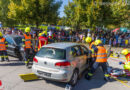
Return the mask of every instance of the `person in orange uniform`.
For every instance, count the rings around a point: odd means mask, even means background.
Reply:
[[[101,66],[103,70],[104,74],[104,80],[109,81],[110,79],[109,74],[107,70],[107,53],[105,47],[103,45],[101,40],[96,40],[95,43],[96,47],[92,47],[96,53],[96,60],[93,65],[91,69],[85,76],[86,79],[89,80],[90,80],[93,75],[93,74],[99,66]]]
[[[48,44],[48,40],[47,33],[45,32],[43,33],[40,34],[42,35],[39,35],[38,41],[39,39],[38,43],[39,41],[38,46],[38,52],[43,45],[47,45]]]
[[[126,62],[119,62],[119,64],[124,64],[124,66],[123,66],[127,76],[130,76],[130,51],[129,53],[128,49],[123,49],[121,53],[123,55],[126,57]]]
[[[7,50],[6,52],[8,45],[6,44],[8,44],[6,40],[3,36],[2,32],[0,32],[0,52],[1,62],[5,61],[5,58],[9,63],[9,57],[8,59]]]
[[[32,37],[30,33],[31,30],[30,27],[26,27],[28,28],[25,28],[25,32],[24,37],[22,40],[24,44],[23,47],[24,47],[25,55],[25,65],[28,67],[30,59],[29,57],[33,52],[32,41]]]
[[[89,43],[89,49],[91,54],[90,63],[90,68],[91,68],[96,59],[96,54],[92,48],[94,45],[95,47],[95,42],[91,40],[93,39],[91,37],[87,37],[85,41],[88,43]]]

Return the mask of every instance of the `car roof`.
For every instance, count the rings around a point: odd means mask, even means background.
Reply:
[[[50,47],[62,49],[66,49],[66,48],[78,45],[81,45],[77,43],[67,42],[61,42],[59,43],[54,43],[43,46],[44,47]]]

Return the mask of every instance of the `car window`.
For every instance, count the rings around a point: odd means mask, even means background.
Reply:
[[[5,38],[9,45],[10,44],[14,44],[13,39],[10,37],[5,37]]]
[[[55,59],[66,59],[66,50],[62,49],[52,48],[46,47],[42,47],[38,53],[37,52],[36,56],[41,57]]]
[[[84,56],[84,54],[88,54],[88,50],[85,46],[81,46],[81,47],[83,54]]]
[[[20,37],[14,37],[14,41],[15,41],[17,45],[21,45],[22,43],[22,38]]]
[[[74,46],[76,47],[72,47],[71,50],[73,56],[78,56],[82,55],[82,54],[81,50],[79,46]]]
[[[77,51],[73,46],[71,49],[71,55],[75,57],[76,55],[77,57]]]

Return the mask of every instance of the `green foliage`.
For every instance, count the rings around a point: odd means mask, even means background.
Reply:
[[[8,11],[9,11],[8,6],[10,2],[10,0],[0,0],[0,22],[2,22],[2,25],[5,26],[12,26],[16,23],[17,23],[15,20],[9,19],[7,15]]]
[[[43,23],[52,24],[56,24],[57,22],[58,14],[59,14],[58,10],[62,3],[61,1],[56,2],[55,0],[3,0],[1,1],[7,1],[5,2],[1,3],[4,4],[6,7],[7,10],[5,12],[5,7],[4,9],[6,18],[9,20],[11,20],[17,22],[19,24],[34,24],[38,27],[39,25]],[[5,4],[6,2],[9,3],[5,5]],[[2,11],[1,9],[0,12]],[[6,22],[5,20],[4,22]]]
[[[64,11],[66,15],[66,25],[74,27],[78,29],[82,27],[90,28],[94,29],[97,26],[102,26],[100,27],[104,26],[106,27],[112,25],[116,26],[120,26],[126,23],[127,21],[128,23],[128,5],[125,4],[125,2],[121,2],[124,0],[73,0],[73,2],[69,2],[69,4],[63,8],[65,8],[65,10]]]

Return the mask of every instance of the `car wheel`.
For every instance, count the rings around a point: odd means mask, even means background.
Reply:
[[[76,85],[76,84],[78,80],[78,71],[76,69],[73,74],[69,83],[69,84],[73,86]]]

